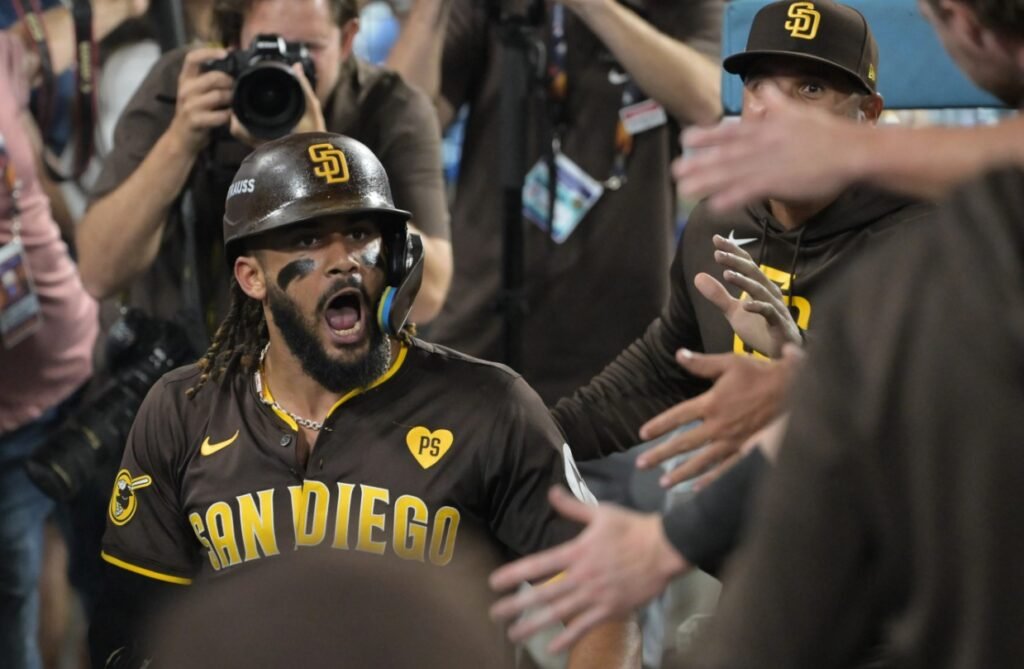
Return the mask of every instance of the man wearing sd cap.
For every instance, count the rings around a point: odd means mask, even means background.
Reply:
[[[201,362],[168,374],[149,393],[133,426],[111,499],[103,555],[120,583],[137,580],[145,590],[214,580],[306,548],[350,550],[451,568],[472,560],[463,536],[481,534],[503,556],[521,555],[569,537],[576,529],[549,508],[544,494],[551,483],[565,483],[583,499],[590,497],[573,464],[571,453],[540,400],[515,372],[417,340],[404,325],[422,277],[423,249],[417,235],[407,233],[408,213],[394,207],[384,168],[363,144],[341,135],[305,132],[265,144],[244,160],[228,197],[222,233],[233,274],[231,309]],[[637,653],[629,625],[615,623],[593,633],[572,652],[572,666],[624,666]],[[114,622],[124,619],[125,602],[117,603],[121,616],[98,615],[93,656],[101,657],[135,639]],[[146,595],[133,594],[129,605],[140,605]]]
[[[710,442],[710,447],[662,480],[665,486],[690,478],[706,466],[734,456],[742,442],[779,412],[788,374],[782,366],[756,366],[724,358],[713,377],[728,385],[727,373],[745,371],[756,380],[706,395],[710,383],[679,364],[691,365],[676,355],[680,348],[706,353],[758,353],[777,358],[785,341],[800,344],[804,333],[813,323],[828,322],[845,308],[829,298],[827,289],[867,247],[891,244],[902,223],[923,216],[929,208],[907,198],[890,195],[876,188],[853,187],[839,195],[804,199],[772,197],[742,209],[717,215],[703,201],[692,214],[677,249],[671,273],[671,294],[667,307],[642,336],[587,385],[556,405],[553,414],[581,461],[631,447],[639,437],[653,439],[700,418],[704,425],[675,436],[640,458],[641,465],[649,467]],[[756,14],[745,51],[726,58],[722,66],[744,80],[741,125],[772,115],[768,99],[773,94],[836,117],[852,118],[873,125],[883,108],[876,86],[879,52],[865,18],[853,8],[829,1],[812,3],[784,1],[766,5]],[[729,293],[718,278],[733,287]]]
[[[849,189],[839,196],[805,200],[773,198],[738,211],[716,215],[702,202],[694,212],[679,245],[672,271],[671,299],[660,319],[589,384],[557,405],[552,412],[580,460],[631,447],[639,434],[649,439],[699,419],[702,425],[678,434],[640,457],[645,466],[709,444],[665,479],[666,486],[696,475],[704,467],[735,458],[743,442],[781,412],[795,359],[755,360],[746,354],[756,351],[777,358],[785,341],[799,343],[806,329],[831,323],[847,309],[834,291],[860,257],[871,251],[912,243],[931,207],[865,187]],[[558,548],[507,567],[492,580],[502,590],[523,573],[535,578],[565,569],[572,581],[575,562],[580,564],[576,590],[556,592],[541,589],[509,597],[494,609],[501,616],[516,615],[529,606],[545,602],[560,613],[622,610],[640,604],[693,565],[718,568],[737,540],[748,498],[766,464],[757,449],[714,495],[671,509],[660,523],[613,508],[584,513],[563,501],[559,507],[599,528],[609,528],[609,519],[621,520],[613,532],[587,542],[583,535],[567,549]],[[857,10],[831,2],[784,2],[769,3],[756,14],[745,51],[725,59],[724,68],[744,78],[742,123],[772,114],[764,98],[771,92],[832,115],[875,122],[883,104],[875,89],[878,68],[877,51],[869,26]],[[613,555],[628,555],[630,564],[641,562],[631,551],[638,545],[657,548],[643,553],[649,564],[671,565],[671,569],[619,569],[617,577],[601,578],[615,568]],[[516,638],[534,633],[541,625],[528,621],[512,629]],[[608,606],[607,594],[622,594],[614,606]],[[680,348],[716,355],[677,354]],[[605,582],[604,593],[586,584]],[[716,276],[733,286],[731,295]]]

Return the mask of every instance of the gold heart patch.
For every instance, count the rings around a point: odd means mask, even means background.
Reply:
[[[413,427],[406,435],[406,443],[411,453],[423,469],[428,469],[437,463],[447,452],[452,446],[454,439],[453,433],[446,429],[441,429],[432,431],[422,426]]]

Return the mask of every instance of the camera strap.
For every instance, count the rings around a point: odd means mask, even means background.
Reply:
[[[75,39],[76,87],[73,121],[73,149],[71,171],[70,175],[65,175],[55,166],[57,159],[44,149],[43,165],[51,179],[60,182],[79,179],[87,167],[93,154],[96,111],[96,75],[98,71],[98,53],[93,36],[92,7],[90,0],[73,0],[71,12],[73,20]],[[39,0],[30,0],[31,6],[27,12],[21,0],[13,0],[16,12],[26,26],[33,41],[40,64],[42,80],[37,100],[37,118],[44,137],[48,134],[54,121],[56,106],[56,80]]]
[[[49,128],[54,112],[56,101],[54,90],[55,76],[44,23],[41,18],[42,11],[39,0],[30,0],[31,4],[27,11],[23,4],[22,0],[13,0],[13,5],[19,20],[24,24],[33,43],[34,49],[39,60],[41,80],[36,100],[36,116],[40,126],[44,133]]]

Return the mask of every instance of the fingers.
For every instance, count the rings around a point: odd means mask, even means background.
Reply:
[[[742,303],[742,308],[749,312],[758,314],[765,318],[772,326],[781,323],[781,317],[775,306],[767,302],[756,300],[747,300]]]
[[[705,472],[710,468],[739,450],[740,445],[732,440],[721,440],[708,445],[705,449],[697,453],[670,472],[661,477],[659,484],[664,488],[668,488],[689,480]]]
[[[710,485],[716,480],[726,471],[736,464],[746,453],[742,451],[725,458],[722,462],[715,466],[696,481],[693,488],[697,491],[703,490]]]
[[[530,637],[548,626],[570,619],[587,606],[590,598],[589,590],[583,588],[575,587],[565,589],[560,596],[538,611],[519,620],[508,629],[508,636],[514,642],[518,642]]]
[[[496,591],[504,591],[526,582],[536,581],[560,573],[572,565],[575,554],[575,540],[519,559],[503,566],[492,573],[489,579],[490,587]],[[529,592],[535,592],[544,588],[533,588]],[[549,583],[543,587],[552,587],[555,583]]]
[[[699,419],[703,416],[707,400],[702,395],[676,405],[649,420],[640,428],[639,435],[642,440],[647,441],[660,437],[677,428]]]
[[[719,250],[734,255],[751,263],[756,269],[757,265],[754,262],[752,256],[738,245],[726,238],[717,234],[712,237],[713,245]]]
[[[806,358],[806,354],[804,350],[798,346],[790,343],[783,346],[782,352],[782,356],[785,361],[793,363],[801,363]]]
[[[564,486],[554,486],[549,490],[548,497],[551,504],[562,516],[579,523],[588,524],[592,521],[599,510],[598,506],[586,504],[567,491]]]
[[[753,299],[766,302],[780,301],[780,298],[776,297],[772,291],[759,281],[733,270],[727,270],[722,274],[725,281],[739,288],[749,294]],[[719,254],[720,252],[716,252],[716,259]]]
[[[731,314],[739,303],[718,280],[706,273],[698,273],[694,279],[694,284],[700,293],[720,310],[723,314],[727,316]]]
[[[734,355],[730,353],[716,354],[704,354],[691,351],[687,349],[680,349],[676,355],[676,360],[687,372],[706,379],[716,379],[726,371]]]
[[[209,47],[201,47],[192,50],[187,53],[184,59],[181,74],[181,79],[190,78],[194,77],[201,72],[203,64],[208,61],[222,59],[227,55],[227,51],[223,48]],[[219,73],[226,77],[223,73]]]
[[[604,606],[598,605],[590,608],[575,617],[564,630],[557,635],[548,646],[549,653],[559,653],[569,648],[596,626],[604,622],[610,618],[613,612]]]
[[[535,587],[526,587],[495,602],[490,609],[490,614],[493,620],[504,620],[518,616],[528,609],[546,604],[575,589],[576,585],[567,578],[554,579]],[[522,580],[514,584],[520,586]],[[494,581],[494,575],[492,575],[492,586]]]
[[[658,465],[672,457],[692,451],[702,446],[712,437],[712,429],[703,422],[702,424],[679,434],[652,448],[638,457],[636,465],[642,469],[648,469]]]

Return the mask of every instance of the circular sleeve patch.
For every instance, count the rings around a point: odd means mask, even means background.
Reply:
[[[108,508],[108,512],[111,522],[118,526],[122,526],[131,520],[137,509],[137,502],[135,491],[149,486],[152,482],[151,476],[144,474],[134,478],[127,469],[121,469],[115,478],[111,499]]]

